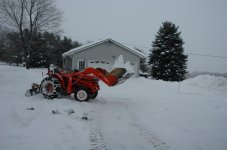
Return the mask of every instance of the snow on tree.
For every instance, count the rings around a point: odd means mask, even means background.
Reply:
[[[179,27],[174,24],[171,22],[165,21],[167,22],[162,23],[162,25],[159,30],[156,36],[155,41],[152,42],[152,49],[150,50],[149,59],[149,65],[151,65],[151,75],[152,75],[154,79],[160,79],[166,81],[181,81],[185,79],[185,74],[188,72],[186,71],[187,65],[187,55],[184,55],[183,40],[180,35],[182,33],[177,31]]]

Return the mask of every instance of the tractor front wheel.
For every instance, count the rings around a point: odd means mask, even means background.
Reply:
[[[83,87],[80,87],[76,88],[76,89],[74,93],[74,98],[79,101],[81,102],[86,101],[88,101],[90,97],[89,96],[89,90],[87,88]]]

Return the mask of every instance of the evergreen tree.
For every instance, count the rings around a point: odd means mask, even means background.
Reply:
[[[165,21],[167,22],[162,23],[162,25],[157,33],[155,41],[153,41],[152,45],[152,49],[150,54],[149,57],[149,65],[151,65],[151,75],[156,79],[161,79],[165,81],[181,81],[185,79],[185,74],[188,72],[186,71],[187,65],[187,55],[184,55],[183,40],[180,35],[181,33],[182,32],[178,32],[178,25],[177,27],[171,22]]]

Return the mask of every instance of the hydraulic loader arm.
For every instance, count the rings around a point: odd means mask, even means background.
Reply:
[[[80,73],[88,74],[92,74],[97,78],[101,80],[106,84],[109,86],[115,86],[117,84],[123,83],[123,81],[124,81],[130,77],[131,77],[132,73],[130,76],[127,72],[125,68],[116,68],[109,73],[102,69],[86,68],[85,70]]]

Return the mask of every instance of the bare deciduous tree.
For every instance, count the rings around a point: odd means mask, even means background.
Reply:
[[[26,60],[26,67],[29,67],[27,62],[29,61],[29,57],[32,53],[33,51],[31,47],[32,45],[32,40],[34,36],[35,36],[37,32],[48,31],[55,31],[60,28],[59,27],[62,20],[62,12],[56,8],[54,4],[55,0],[1,0],[0,3],[0,19],[1,25],[10,28],[10,29],[20,33],[20,37],[23,44],[24,50],[24,56]]]
[[[54,4],[54,1],[52,0],[25,0],[25,6],[26,14],[28,15],[26,19],[26,25],[30,25],[26,28],[30,29],[30,32],[38,30],[38,31],[43,30],[50,30],[57,29],[59,26],[61,22],[62,16],[62,12],[57,9]]]

